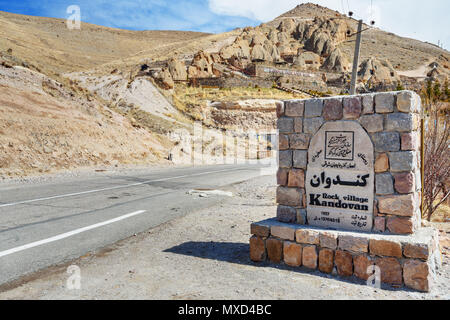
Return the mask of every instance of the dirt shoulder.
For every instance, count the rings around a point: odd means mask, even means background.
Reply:
[[[432,293],[426,294],[398,289],[374,289],[355,279],[347,280],[326,276],[317,272],[309,272],[302,268],[295,269],[264,264],[256,264],[250,261],[248,251],[249,227],[252,222],[273,217],[276,209],[275,202],[275,180],[273,176],[266,176],[229,187],[226,191],[232,191],[235,196],[223,201],[216,207],[196,212],[119,243],[94,254],[89,254],[63,267],[56,267],[35,275],[34,279],[15,288],[0,294],[0,299],[220,299],[290,299],[294,300],[313,299],[449,299],[450,279],[449,255],[444,255],[445,266],[439,271],[438,284]],[[67,273],[66,268],[71,264],[79,266],[81,270],[81,290],[66,290]]]

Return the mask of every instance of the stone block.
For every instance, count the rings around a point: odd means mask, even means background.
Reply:
[[[266,253],[265,242],[262,238],[257,236],[254,236],[250,238],[250,259],[255,262],[261,262],[265,261],[266,257]]]
[[[404,244],[403,249],[403,253],[405,257],[417,259],[428,260],[430,253],[430,246],[426,244],[418,244],[406,243],[408,244]]]
[[[271,227],[271,236],[282,239],[282,240],[295,241],[295,228],[292,226],[280,226],[276,225]]]
[[[321,99],[313,99],[309,100],[305,100],[305,118],[308,118],[319,117],[322,115],[323,105],[323,100]]]
[[[303,118],[302,118],[296,117],[298,118],[294,118],[294,132],[298,133],[302,133],[303,131]]]
[[[414,174],[415,178],[414,180],[415,180],[416,191],[419,192],[421,192],[422,188],[421,171],[418,169],[416,169]]]
[[[411,132],[413,129],[413,118],[411,114],[399,113],[395,113],[387,115],[386,124],[386,131],[408,132]]]
[[[305,174],[303,169],[291,169],[289,173],[288,182],[288,186],[290,187],[294,187],[305,188]]]
[[[377,232],[385,232],[386,228],[386,218],[384,217],[375,217],[374,222],[374,231]]]
[[[298,244],[291,242],[285,242],[283,247],[283,251],[284,261],[286,265],[293,267],[300,267],[302,264],[302,246]]]
[[[335,254],[335,262],[337,269],[337,271],[340,276],[344,276],[349,277],[353,275],[353,260],[352,256],[349,252],[338,250],[337,250]]]
[[[279,168],[277,172],[277,184],[280,186],[287,186],[288,182],[288,178],[290,170],[288,169],[283,168]]]
[[[300,133],[296,133],[298,134],[291,134],[289,137],[289,141],[290,149],[301,150],[307,150],[309,146],[310,138],[310,136],[306,134]]]
[[[373,206],[374,213],[374,217],[380,216],[379,215],[378,206],[378,202],[375,198]]]
[[[379,173],[381,174],[376,174],[376,194],[379,195],[389,195],[394,193],[394,181],[392,175],[389,173]]]
[[[289,137],[288,135],[280,134],[279,137],[279,149],[280,151],[284,151],[289,149]]]
[[[297,230],[296,231],[296,242],[303,244],[308,244],[319,245],[320,241],[319,237],[320,233],[318,231],[305,229],[299,229]]]
[[[395,94],[393,93],[381,93],[375,95],[375,107],[376,113],[384,114],[385,113],[390,113],[394,112],[395,100]]]
[[[417,131],[416,132],[421,128],[421,116],[418,114],[413,114],[413,131]]]
[[[337,250],[338,238],[337,234],[334,233],[322,232],[319,237],[320,241],[320,247],[325,248],[326,248],[333,250]]]
[[[399,152],[393,152],[389,153],[390,167],[391,172],[402,172],[413,171],[416,169],[417,165],[417,160],[415,152],[409,151],[403,151]]]
[[[314,134],[318,131],[324,122],[324,120],[322,117],[319,117],[315,118],[308,118],[304,119],[303,126],[303,131],[304,133],[313,135]]]
[[[401,285],[403,281],[402,280],[402,266],[396,258],[392,258],[388,257],[382,258],[381,257],[376,259],[376,266],[380,267],[381,275],[381,282],[391,284],[397,285]]]
[[[279,118],[284,116],[285,112],[285,103],[281,101],[277,101],[276,104],[276,109],[277,117]]]
[[[363,95],[362,98],[363,114],[373,114],[374,112],[374,99],[373,95]]]
[[[297,209],[287,206],[278,206],[277,211],[277,220],[284,223],[295,223],[297,218]]]
[[[387,154],[386,153],[382,153],[378,155],[375,162],[375,172],[377,173],[381,173],[385,172],[389,170],[389,158]]]
[[[282,168],[286,168],[288,169],[292,167],[293,163],[293,151],[289,150],[285,151],[279,151],[279,167]]]
[[[267,255],[268,257],[270,262],[275,263],[279,263],[282,261],[283,249],[283,241],[278,239],[272,238],[270,238],[266,240]]]
[[[353,120],[357,119],[361,116],[362,110],[361,98],[359,97],[345,97],[343,100],[343,118],[346,119]]]
[[[365,280],[367,281],[370,275],[367,271],[368,271],[369,266],[374,265],[374,262],[366,255],[360,255],[353,257],[354,273],[355,276],[360,279]]]
[[[429,265],[425,262],[417,260],[408,260],[404,263],[403,270],[403,276],[405,285],[410,288],[420,291],[425,292],[429,292],[433,280],[429,269]]]
[[[296,188],[277,187],[277,203],[280,205],[297,207],[301,207],[303,204],[303,195],[304,191],[300,189]]]
[[[293,166],[294,168],[305,169],[306,171],[307,166],[308,156],[308,152],[305,150],[295,150],[293,153]]]
[[[300,209],[298,210],[297,211],[297,221],[296,223],[300,225],[306,225],[307,223],[307,213],[305,209]]]
[[[370,254],[373,255],[388,257],[393,257],[402,258],[402,247],[400,243],[395,241],[371,239],[369,243]]]
[[[285,115],[291,117],[303,117],[304,113],[305,102],[304,101],[296,100],[290,100],[285,102]]]
[[[370,115],[363,115],[359,120],[361,125],[370,133],[374,133],[383,131],[384,127],[383,128],[384,119],[383,115],[377,114],[374,114]]]
[[[379,132],[371,135],[373,143],[374,143],[375,151],[378,152],[394,152],[399,151],[401,147],[400,142],[400,134],[397,132]]]
[[[398,111],[406,113],[411,113],[416,112],[417,109],[416,104],[416,99],[413,92],[409,91],[404,91],[397,94],[397,107]]]
[[[270,235],[270,228],[271,227],[254,223],[252,224],[251,225],[251,234],[256,236],[264,238],[268,238]]]
[[[324,273],[328,273],[328,274],[332,273],[334,266],[334,251],[330,249],[321,249],[319,253],[319,270]]]
[[[368,251],[368,238],[362,237],[357,237],[346,235],[341,235],[338,239],[338,248],[341,250],[348,251],[354,253],[367,253]]]
[[[305,246],[304,248],[303,246],[302,258],[302,262],[304,267],[311,269],[315,269],[317,268],[318,260],[318,256],[316,248],[316,246]]]
[[[381,197],[378,197],[378,209],[381,214],[385,214],[392,215],[407,217],[412,217],[415,211],[415,203],[414,198],[412,194],[406,195],[397,195]]]
[[[340,99],[327,99],[329,100],[325,100],[324,104],[323,113],[323,117],[325,121],[329,121],[340,120],[343,118],[343,109],[342,100]]]
[[[416,131],[411,133],[405,133],[401,135],[401,150],[404,151],[415,151],[419,149],[420,148],[419,143],[419,135]]]
[[[391,233],[396,234],[412,234],[414,230],[413,222],[411,218],[403,217],[398,217],[392,216],[387,218],[387,228]]]
[[[277,122],[277,129],[278,129],[280,133],[293,133],[294,131],[294,119],[285,117],[281,117],[283,118],[279,118]]]
[[[395,184],[395,189],[398,193],[403,194],[407,194],[411,193],[415,191],[415,177],[413,173],[409,172],[404,172],[406,173],[400,173],[394,174]]]

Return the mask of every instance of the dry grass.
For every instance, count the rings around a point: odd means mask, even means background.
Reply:
[[[212,88],[190,87],[184,84],[177,84],[175,87],[172,98],[173,105],[182,113],[188,117],[193,121],[201,121],[205,122],[204,116],[204,112],[207,111],[207,105],[209,101],[220,102],[235,102],[240,100],[261,99],[278,100],[297,99],[306,98],[303,95],[293,94],[282,91],[272,88],[255,88],[251,87],[231,88],[222,88],[220,89]],[[207,120],[205,124],[213,125]]]
[[[166,135],[173,130],[175,130],[178,128],[183,128],[177,124],[156,116],[144,111],[138,107],[130,107],[126,112],[114,106],[109,106],[112,110],[126,117],[135,128],[143,128],[152,133],[160,136],[160,140],[167,140]],[[174,119],[174,116],[170,117]]]
[[[432,218],[432,222],[450,222],[450,207],[448,204],[444,203],[439,207],[433,215]],[[436,205],[438,202],[437,200]]]
[[[176,86],[174,94],[178,102],[182,104],[180,107],[181,108],[191,105],[202,105],[207,101],[218,101],[222,102],[252,99],[275,99],[279,100],[292,99],[300,99],[305,97],[303,95],[287,93],[273,88],[258,88],[248,87],[219,89],[209,88],[189,87],[183,84],[181,84]]]

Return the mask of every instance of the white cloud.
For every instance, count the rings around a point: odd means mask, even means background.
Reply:
[[[338,11],[347,13],[348,9],[353,11],[362,13],[363,18],[369,18],[370,16],[371,7],[370,0],[361,1],[335,0],[297,1],[299,0],[216,0],[209,0],[209,4],[211,11],[219,14],[236,15],[242,16],[263,21],[268,21],[292,9],[301,3],[312,2]],[[377,6],[374,6],[376,11]]]
[[[356,19],[362,18],[368,24],[372,19],[376,21],[376,26],[388,31],[404,36],[412,37],[421,40],[436,43],[443,40],[447,48],[450,48],[450,19],[448,19],[448,13],[450,9],[450,2],[447,0],[434,0],[430,1],[416,0],[313,0],[308,1],[286,0],[209,0],[209,7],[212,12],[219,14],[245,17],[263,22],[267,22],[292,9],[299,4],[308,2],[312,2],[338,11],[347,13],[348,9],[352,10],[355,14]]]
[[[209,0],[209,4],[211,11],[218,14],[225,15],[241,16],[244,17],[261,21],[268,21],[285,12],[293,8],[298,4],[299,0],[283,0],[279,1],[267,0]]]

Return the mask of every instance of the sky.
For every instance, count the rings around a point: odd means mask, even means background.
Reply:
[[[320,0],[316,1],[282,0],[128,0],[37,0],[0,0],[0,10],[10,12],[30,15],[60,18],[68,18],[67,8],[71,5],[78,5],[81,10],[81,21],[111,27],[134,30],[183,30],[216,33],[228,31],[238,27],[255,26],[273,19],[300,4],[306,2],[314,2],[346,14],[350,10],[355,12],[355,18],[361,18],[368,22],[372,20],[376,20],[376,27],[400,35],[434,43],[443,43],[444,48],[450,49],[450,0]]]

